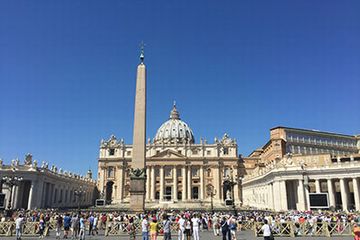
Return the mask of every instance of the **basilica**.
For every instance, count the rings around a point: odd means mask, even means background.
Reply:
[[[146,145],[146,196],[145,205],[146,209],[159,208],[174,208],[179,209],[194,208],[198,209],[207,208],[211,205],[216,209],[224,207],[228,201],[232,205],[240,206],[241,202],[241,181],[244,171],[242,162],[238,154],[238,148],[236,140],[231,138],[225,133],[221,139],[215,138],[213,143],[209,143],[203,138],[196,144],[193,131],[187,123],[181,120],[179,112],[174,104],[169,117],[159,128],[153,139],[148,141]],[[125,143],[123,139],[118,139],[113,135],[107,140],[101,140],[98,163],[98,188],[107,202],[114,206],[126,208],[129,204],[130,194],[130,171],[132,163],[132,145]]]

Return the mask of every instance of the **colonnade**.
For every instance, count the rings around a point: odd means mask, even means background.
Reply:
[[[310,209],[310,193],[328,193],[328,202],[329,206],[346,211],[353,209],[360,212],[360,200],[359,177],[335,177],[329,178],[309,177],[305,176],[297,179],[281,179],[276,178],[270,182],[266,182],[249,187],[245,185],[244,188],[245,204],[254,207],[272,209],[276,211],[294,209],[302,211]]]

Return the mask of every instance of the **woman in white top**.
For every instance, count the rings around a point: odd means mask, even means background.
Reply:
[[[269,225],[267,220],[264,220],[264,224],[261,228],[261,229],[263,233],[264,240],[270,240],[271,238],[271,229]]]

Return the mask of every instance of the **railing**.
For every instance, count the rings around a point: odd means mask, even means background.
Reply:
[[[353,227],[351,223],[347,222],[316,222],[312,224],[307,222],[303,223],[285,222],[275,222],[270,225],[274,236],[283,237],[294,237],[298,236],[317,237],[324,236],[328,237],[333,236],[351,236]],[[110,236],[129,235],[128,222],[108,221],[105,228],[105,236]],[[36,236],[40,225],[38,222],[24,222],[23,227],[22,236]],[[244,221],[242,224],[242,230],[253,230],[256,236],[262,236],[261,228],[264,224],[262,222]],[[15,222],[0,222],[0,236],[11,236],[15,235]],[[55,231],[56,227],[56,221],[49,221],[46,225],[44,232],[47,236],[50,230]],[[141,221],[135,221],[133,224],[135,228],[135,235],[141,235]],[[171,223],[171,230],[172,234],[177,234],[178,228],[177,223]],[[159,230],[160,236],[163,232],[163,226],[161,222],[159,222]],[[89,229],[89,225],[87,222],[84,228]]]
[[[285,222],[283,223],[277,222],[270,225],[272,232],[274,236],[283,237],[294,237],[299,236],[318,237],[323,236],[327,237],[336,236],[350,236],[353,232],[351,223],[345,222],[318,222],[311,224],[307,222],[303,223]],[[262,236],[261,228],[264,224],[260,222],[256,222],[253,229],[255,233],[255,236]]]

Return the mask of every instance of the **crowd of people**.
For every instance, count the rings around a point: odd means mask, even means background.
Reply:
[[[215,236],[221,236],[223,240],[236,240],[238,231],[241,231],[243,226],[248,226],[255,223],[262,223],[258,229],[266,240],[273,238],[273,233],[276,233],[278,226],[285,226],[290,222],[299,228],[294,230],[298,236],[307,234],[310,235],[315,234],[317,227],[322,223],[328,223],[328,226],[336,226],[336,231],[342,232],[341,228],[350,224],[353,229],[355,239],[360,239],[360,215],[356,213],[348,213],[319,211],[275,213],[263,211],[242,211],[237,213],[221,212],[214,213],[206,212],[180,211],[151,211],[143,214],[131,215],[126,213],[114,212],[101,213],[97,212],[60,212],[52,210],[36,211],[21,211],[15,212],[12,218],[8,219],[0,215],[2,221],[15,221],[15,228],[16,238],[21,239],[23,227],[26,222],[36,222],[37,227],[36,231],[40,238],[44,238],[48,233],[49,229],[54,232],[57,239],[85,239],[86,235],[98,235],[100,230],[102,235],[113,229],[129,235],[131,240],[135,240],[140,233],[142,240],[157,240],[159,235],[163,236],[164,240],[170,240],[176,235],[179,240],[199,240],[201,231],[210,231]],[[305,234],[300,226],[305,226],[307,230]]]

